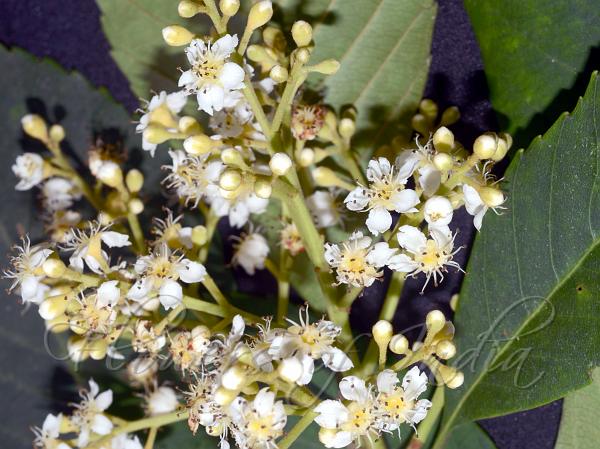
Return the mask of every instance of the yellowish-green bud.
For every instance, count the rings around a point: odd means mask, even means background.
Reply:
[[[435,132],[432,139],[435,149],[440,152],[445,153],[451,151],[454,147],[455,143],[454,134],[446,127],[442,126]]]
[[[128,208],[129,212],[134,213],[132,214],[138,215],[143,212],[144,208],[144,203],[138,198],[132,198],[128,203]]]
[[[413,116],[411,120],[411,125],[413,129],[423,136],[428,136],[430,131],[430,124],[427,119],[423,114],[418,113]]]
[[[221,0],[219,4],[219,7],[224,16],[231,17],[235,15],[238,11],[240,7],[240,1],[238,0]]]
[[[390,351],[394,353],[399,355],[406,354],[408,351],[409,343],[406,337],[401,334],[395,334],[390,341],[389,346]]]
[[[295,60],[301,64],[305,64],[309,61],[310,57],[310,51],[306,48],[300,48],[294,53],[295,57]]]
[[[281,176],[285,175],[292,166],[292,160],[287,154],[282,152],[274,153],[269,162],[269,166],[272,172],[276,176]]]
[[[269,76],[277,83],[282,83],[288,80],[288,76],[289,76],[288,70],[284,67],[279,65],[275,65],[275,66],[271,68]]]
[[[464,376],[462,372],[457,370],[452,367],[444,365],[439,365],[438,371],[443,381],[447,387],[451,389],[455,389],[461,386],[464,382]]]
[[[419,107],[419,111],[430,121],[428,122],[433,122],[436,118],[438,114],[438,107],[436,103],[432,100],[428,99],[423,99],[420,103]]]
[[[479,194],[484,203],[489,207],[494,208],[499,206],[504,203],[505,199],[504,195],[502,191],[496,188],[492,187],[483,187],[479,189]]]
[[[354,120],[350,118],[342,118],[339,123],[338,130],[339,133],[344,139],[349,140],[354,134],[356,130],[356,125]]]
[[[137,169],[132,169],[126,174],[125,181],[128,190],[132,193],[136,193],[140,191],[143,186],[144,181],[144,177],[141,171]]]
[[[295,42],[298,47],[303,47],[307,46],[311,43],[312,39],[313,32],[312,27],[308,22],[301,20],[294,22],[292,29],[292,36]]]
[[[480,159],[488,159],[493,156],[497,149],[497,137],[492,133],[487,133],[477,137],[473,145],[473,151],[476,156]]]
[[[34,114],[29,114],[24,116],[21,120],[22,127],[25,133],[30,136],[43,142],[48,142],[48,133],[47,126],[44,120],[41,116]]]
[[[123,174],[121,168],[115,163],[111,163],[99,171],[98,179],[103,183],[111,187],[116,188],[122,185],[123,181]]]
[[[61,278],[65,272],[67,268],[62,260],[53,258],[49,258],[44,261],[42,265],[42,269],[44,274],[50,278],[55,279]]]
[[[194,117],[190,116],[184,116],[179,119],[178,126],[179,132],[189,135],[194,134],[198,134],[202,133],[202,128],[198,121]]]
[[[227,148],[222,151],[220,156],[223,163],[228,164],[226,165],[231,165],[242,168],[246,167],[246,164],[240,152],[233,148]]]
[[[50,127],[49,135],[51,140],[55,142],[60,142],[65,138],[65,134],[66,134],[64,129],[61,125],[55,124]]]
[[[161,144],[165,142],[173,137],[172,133],[171,133],[161,126],[153,125],[149,125],[143,132],[144,139],[153,144]]]
[[[492,156],[491,159],[495,161],[499,161],[503,159],[506,155],[511,146],[513,141],[511,136],[506,133],[501,133],[498,138],[497,144],[497,148],[495,152]]]
[[[221,406],[226,406],[230,404],[238,395],[238,391],[234,390],[230,390],[222,387],[219,387],[215,392],[214,399],[217,404]]]
[[[439,332],[444,326],[446,322],[445,316],[441,311],[437,310],[433,310],[428,313],[426,317],[426,326],[429,334],[435,334]]]
[[[287,46],[287,42],[282,30],[276,27],[272,26],[268,26],[263,29],[262,35],[264,43],[271,49],[283,52]]]
[[[449,126],[457,122],[460,118],[460,114],[459,110],[455,105],[444,110],[440,121],[441,125],[445,126]]]
[[[327,59],[313,66],[307,67],[311,72],[315,72],[320,73],[326,75],[332,75],[336,73],[340,68],[340,64],[337,60],[333,59]]]
[[[57,334],[65,332],[69,330],[68,318],[63,314],[51,320],[46,320],[46,329],[53,333]]]
[[[315,153],[313,149],[309,148],[302,148],[296,155],[299,164],[303,167],[307,167],[313,163],[315,159]]]
[[[271,18],[273,14],[273,10],[271,1],[263,0],[253,5],[249,13],[247,25],[247,29],[254,30],[266,24]]]
[[[272,191],[272,187],[271,185],[268,181],[260,179],[262,180],[257,180],[254,185],[254,191],[256,195],[260,198],[267,199],[271,197]]]
[[[459,294],[454,294],[451,298],[450,302],[450,306],[453,311],[456,311],[458,305],[459,299]]]
[[[178,5],[178,13],[180,17],[186,18],[190,18],[194,16],[199,13],[202,9],[201,5],[193,1],[189,0],[181,0]]]
[[[192,228],[192,236],[191,238],[193,243],[198,246],[202,246],[207,242],[208,238],[208,232],[206,227],[201,225],[198,225]]]
[[[452,169],[454,163],[452,158],[449,154],[445,153],[437,153],[433,159],[433,163],[436,168],[441,171],[446,171]]]
[[[234,365],[226,370],[221,379],[222,386],[228,390],[239,390],[244,384],[246,380],[246,373],[244,369],[239,365]]]
[[[219,186],[223,189],[227,191],[234,191],[240,186],[242,181],[242,177],[239,171],[232,169],[226,169],[221,175],[219,181]]]
[[[217,142],[213,140],[208,136],[204,134],[198,134],[193,136],[192,136],[185,139],[183,145],[186,152],[193,155],[197,155],[209,153],[214,147]]]
[[[436,345],[436,354],[442,359],[447,360],[453,357],[456,353],[456,346],[451,341],[447,340],[443,340]]]
[[[45,320],[52,320],[58,317],[63,315],[66,309],[67,303],[65,296],[60,295],[48,298],[41,302],[39,306],[38,311],[41,317]]]
[[[372,332],[373,338],[377,345],[379,350],[379,362],[380,366],[384,365],[386,360],[387,352],[387,348],[392,338],[393,334],[393,328],[390,322],[386,320],[379,320],[372,328]]]
[[[348,190],[352,190],[354,186],[353,186],[339,178],[334,171],[327,167],[316,167],[312,172],[314,180],[316,184],[322,187],[340,187]]]
[[[168,45],[173,46],[183,46],[189,44],[194,38],[194,34],[185,28],[181,26],[177,25],[171,25],[173,26],[168,26],[162,29],[162,35],[164,40]]]
[[[97,360],[102,360],[106,355],[108,347],[108,343],[102,339],[98,339],[89,343],[88,348],[89,354],[92,359]]]

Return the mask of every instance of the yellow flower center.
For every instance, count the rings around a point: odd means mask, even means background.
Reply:
[[[448,259],[448,255],[447,251],[441,249],[434,240],[431,239],[427,241],[425,249],[419,254],[415,255],[415,259],[419,264],[423,272],[430,272],[435,271],[446,263]]]
[[[353,433],[366,434],[373,421],[372,409],[356,402],[351,402],[347,407],[350,413],[350,419],[343,425],[343,430],[349,431]]]

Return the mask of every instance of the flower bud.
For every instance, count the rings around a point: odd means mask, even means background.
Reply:
[[[356,130],[356,125],[354,120],[350,118],[344,118],[340,120],[338,128],[339,133],[344,139],[349,140],[354,134]]]
[[[386,320],[379,320],[372,328],[373,338],[377,345],[379,350],[379,362],[380,366],[384,365],[386,360],[387,350],[388,344],[389,344],[393,334],[393,328],[390,322]]]
[[[290,358],[283,359],[279,365],[278,370],[279,377],[285,381],[292,383],[298,381],[301,377],[303,373],[303,367],[301,362],[298,358],[294,357],[288,357]]]
[[[412,128],[420,134],[420,135],[425,136],[429,135],[429,129],[430,125],[426,117],[422,114],[415,114],[411,120],[411,124]]]
[[[199,337],[206,338],[210,338],[211,334],[210,330],[207,326],[203,325],[198,325],[192,329],[191,334],[194,339]]]
[[[183,46],[189,44],[194,38],[194,34],[185,28],[181,26],[175,25],[171,25],[173,26],[168,26],[162,29],[162,35],[165,42],[170,46]]]
[[[441,311],[437,310],[433,310],[428,313],[426,317],[426,326],[429,334],[435,334],[439,332],[444,326],[446,322],[445,316]]]
[[[135,215],[138,215],[143,212],[144,208],[144,203],[138,198],[132,198],[128,203],[128,210]]]
[[[406,354],[408,351],[409,341],[401,334],[397,334],[392,337],[390,341],[389,346],[390,351],[394,353],[399,355]]]
[[[307,67],[311,72],[315,72],[320,73],[326,75],[332,75],[336,73],[340,68],[340,64],[337,60],[333,59],[328,59],[309,67]]]
[[[227,165],[231,165],[242,168],[247,166],[240,152],[233,148],[227,148],[222,151],[220,156],[223,163]]]
[[[54,296],[46,299],[39,304],[38,312],[44,320],[52,320],[58,317],[63,315],[66,309],[67,305],[67,301],[65,296],[62,295],[58,296]]]
[[[492,187],[483,187],[479,189],[479,194],[483,202],[489,207],[494,208],[499,206],[504,203],[505,199],[504,195],[502,191],[496,188]]]
[[[140,191],[143,185],[144,181],[144,177],[141,171],[137,169],[132,169],[126,174],[125,181],[126,186],[130,193],[136,193]]]
[[[448,128],[442,126],[434,133],[433,138],[433,144],[436,150],[445,153],[451,151],[454,147],[455,142],[454,135]]]
[[[232,390],[239,390],[245,382],[246,378],[245,370],[239,365],[234,365],[227,370],[223,375],[221,381],[222,385],[225,389]]]
[[[420,113],[424,115],[432,123],[436,118],[438,114],[438,107],[436,103],[432,100],[428,99],[424,99],[420,102],[419,109]]]
[[[106,162],[102,167],[97,174],[97,178],[103,183],[113,188],[116,188],[122,185],[123,181],[123,174],[121,169],[117,163],[111,162]]]
[[[219,4],[219,7],[224,16],[231,17],[235,15],[238,11],[240,7],[240,1],[238,0],[221,0]]]
[[[29,114],[24,116],[21,120],[22,127],[25,133],[30,136],[43,142],[48,142],[48,133],[47,126],[44,120],[41,116],[34,114]]]
[[[447,360],[453,357],[456,353],[456,346],[451,341],[447,340],[442,340],[436,345],[436,349],[435,351],[438,356],[442,359]]]
[[[512,143],[512,137],[507,134],[504,135],[509,137],[507,139],[500,137],[498,138],[496,151],[494,153],[490,158],[495,161],[499,161],[503,159],[506,155]]]
[[[195,245],[200,246],[204,245],[207,241],[208,236],[208,232],[205,226],[199,225],[194,227],[193,226],[192,233],[192,238],[191,236],[192,241]]]
[[[275,66],[271,68],[270,73],[269,75],[271,79],[277,83],[282,83],[288,80],[288,76],[289,76],[288,70],[284,67],[279,65],[275,65]]]
[[[281,176],[285,175],[292,166],[292,160],[287,154],[282,152],[279,152],[274,154],[271,158],[269,162],[269,166],[272,172],[276,176]]]
[[[223,406],[229,405],[238,395],[238,391],[234,390],[231,390],[221,387],[215,391],[214,400],[218,405]]]
[[[300,48],[294,53],[295,57],[295,60],[299,62],[301,64],[305,64],[309,61],[310,57],[310,52],[308,49],[304,48]]]
[[[473,151],[476,156],[481,159],[488,159],[492,157],[496,151],[497,147],[497,137],[493,134],[487,133],[478,137],[475,141],[473,145]]]
[[[51,332],[57,334],[65,332],[69,330],[68,319],[65,314],[58,316],[51,320],[46,320],[46,329]]]
[[[98,339],[91,342],[88,346],[89,356],[94,360],[102,360],[106,355],[108,347],[108,343],[102,339]]]
[[[178,5],[178,13],[180,17],[186,18],[190,18],[196,15],[202,10],[200,5],[194,1],[188,0],[181,0]]]
[[[447,387],[451,389],[455,389],[461,386],[464,382],[464,374],[453,367],[448,366],[444,365],[439,365],[438,371],[444,383]]]
[[[440,121],[441,125],[445,126],[449,126],[457,122],[460,118],[460,114],[459,110],[455,105],[444,110]]]
[[[242,177],[239,171],[232,169],[226,169],[221,175],[219,181],[219,186],[223,189],[227,191],[234,191],[240,186],[242,181]]]
[[[291,32],[294,41],[298,47],[304,47],[309,45],[312,40],[313,31],[311,25],[305,21],[299,20],[293,24]]]
[[[324,187],[340,187],[351,191],[354,187],[348,183],[344,181],[337,176],[334,171],[327,167],[316,167],[312,172],[315,183],[319,186]]]
[[[42,269],[45,275],[50,278],[57,279],[62,277],[65,272],[67,268],[65,264],[59,259],[49,258],[44,261],[42,265]]]
[[[65,137],[65,132],[64,128],[60,125],[56,124],[51,126],[49,133],[50,139],[57,143],[62,141]]]
[[[315,151],[310,148],[303,148],[297,153],[296,157],[301,167],[307,167],[313,163],[315,159]]]
[[[149,125],[143,132],[143,138],[150,143],[155,144],[161,144],[172,138],[173,134],[166,130],[164,127],[155,125]]]
[[[272,4],[271,1],[264,0],[254,4],[250,10],[246,27],[250,30],[254,30],[266,24],[271,18],[273,14]]]
[[[185,139],[183,145],[186,152],[190,154],[195,155],[205,154],[209,152],[214,148],[215,142],[211,138],[204,134],[198,134],[193,136],[192,136]]]
[[[198,121],[194,117],[190,116],[184,116],[179,119],[178,124],[178,128],[180,132],[188,135],[193,134],[198,134],[202,133],[202,128]]]
[[[451,170],[454,164],[452,157],[446,153],[439,153],[434,156],[433,161],[434,166],[440,171],[444,171]]]
[[[272,187],[270,183],[268,181],[264,180],[257,180],[254,185],[254,191],[255,193],[259,198],[266,199],[270,198],[272,193]]]

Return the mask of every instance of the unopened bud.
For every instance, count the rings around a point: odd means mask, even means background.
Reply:
[[[430,124],[427,119],[423,114],[415,114],[411,120],[411,124],[412,128],[420,134],[420,135],[425,136],[429,135],[430,129],[429,130]]]
[[[288,80],[288,76],[289,76],[288,70],[284,67],[279,65],[275,65],[270,71],[269,75],[271,79],[277,83],[282,83]]]
[[[436,168],[441,171],[446,171],[452,169],[454,163],[452,158],[449,154],[445,153],[437,153],[433,159],[433,163]]]
[[[301,167],[307,167],[313,163],[315,159],[315,151],[310,148],[303,148],[298,152],[296,156],[299,163]]]
[[[137,169],[131,169],[126,175],[125,180],[126,186],[130,193],[136,193],[140,191],[143,186],[144,181],[144,177],[141,171]]]
[[[65,132],[64,128],[60,125],[55,124],[51,126],[49,133],[50,139],[57,143],[62,141],[65,137]]]
[[[202,133],[202,128],[198,121],[194,117],[190,116],[184,116],[179,119],[178,124],[178,128],[181,133],[189,135],[194,134],[198,134]]]
[[[324,187],[339,187],[343,188],[347,190],[351,190],[355,187],[341,179],[336,175],[334,171],[327,167],[316,167],[312,172],[315,183],[319,186]]]
[[[278,369],[279,377],[285,381],[292,383],[296,382],[302,377],[303,371],[303,367],[301,361],[296,357],[288,357],[290,358],[283,359],[279,365]]]
[[[190,154],[195,155],[205,154],[209,152],[214,148],[215,142],[211,138],[204,134],[198,134],[185,139],[183,145],[186,152]]]
[[[207,241],[208,236],[208,232],[206,227],[201,225],[198,225],[192,228],[192,236],[191,238],[193,243],[198,246],[203,246]]]
[[[43,142],[48,142],[48,133],[47,126],[44,120],[41,116],[34,114],[29,114],[24,116],[21,120],[22,127],[25,133],[30,136]]]
[[[229,405],[238,395],[238,391],[234,390],[230,390],[225,388],[219,387],[215,392],[214,396],[214,400],[218,405],[223,406]]]
[[[40,303],[38,310],[39,315],[45,320],[52,320],[58,317],[63,315],[66,310],[67,305],[67,301],[65,296],[62,295],[58,296],[54,296],[46,299]]]
[[[338,128],[339,133],[344,139],[349,140],[354,134],[356,130],[356,125],[354,120],[349,118],[344,118],[340,120]]]
[[[459,110],[455,105],[444,110],[440,121],[441,125],[445,126],[449,126],[457,122],[460,118],[460,114]]]
[[[294,53],[295,57],[295,60],[299,62],[301,64],[305,64],[309,61],[310,57],[310,52],[308,49],[304,48],[300,48]]]
[[[395,334],[390,341],[389,346],[390,351],[394,353],[399,355],[406,354],[408,350],[409,343],[406,337],[401,334]]]
[[[271,18],[273,14],[272,4],[271,1],[263,0],[253,5],[250,10],[248,18],[247,27],[250,30],[254,30],[266,24]]]
[[[443,153],[446,153],[452,150],[454,147],[455,142],[454,135],[447,127],[441,126],[434,134],[432,140],[433,140],[433,144],[436,150]]]
[[[88,350],[90,357],[94,360],[102,360],[106,355],[108,347],[108,343],[102,339],[97,339],[89,344]]]
[[[271,197],[272,191],[272,187],[270,183],[268,181],[264,180],[257,180],[254,184],[254,191],[256,195],[260,198],[264,199],[268,199]]]
[[[453,357],[456,353],[456,346],[451,341],[447,340],[443,340],[436,344],[436,354],[442,359],[447,360]]]
[[[123,174],[121,169],[117,163],[111,162],[106,162],[102,167],[97,174],[97,178],[103,183],[111,187],[116,188],[122,185],[123,181]]]
[[[301,20],[294,22],[292,29],[292,36],[294,41],[298,47],[303,47],[307,46],[311,43],[312,39],[313,32],[312,27],[308,22]]]
[[[439,332],[443,328],[446,323],[446,319],[444,315],[441,311],[437,310],[433,310],[428,313],[426,317],[426,326],[429,334],[435,334]]]
[[[245,382],[245,371],[242,367],[238,365],[234,365],[227,370],[223,375],[221,381],[223,387],[229,390],[239,390]]]
[[[320,73],[326,75],[332,75],[336,73],[340,68],[340,64],[337,60],[333,59],[328,59],[309,67],[307,67],[310,71]]]
[[[180,17],[186,18],[190,18],[196,15],[202,10],[201,6],[197,3],[191,0],[181,0],[178,5],[178,13]]]
[[[57,334],[65,332],[69,330],[68,318],[63,314],[51,320],[46,320],[45,325],[46,323],[46,329],[51,332]]]
[[[164,127],[155,125],[149,125],[143,132],[143,138],[150,143],[158,145],[165,142],[173,137],[172,133],[168,132]]]
[[[237,167],[242,168],[246,167],[246,164],[240,152],[233,148],[227,148],[222,151],[220,156],[223,163],[227,165],[232,165]]]
[[[189,44],[194,38],[194,34],[185,28],[181,26],[175,25],[171,25],[173,26],[168,26],[162,29],[162,34],[163,38],[168,45],[173,46],[183,46]]]
[[[292,166],[292,160],[287,154],[282,152],[274,153],[269,162],[269,166],[272,172],[276,176],[281,176],[285,175]]]
[[[384,365],[386,360],[387,350],[388,345],[390,342],[393,335],[393,328],[390,322],[386,320],[379,320],[372,328],[372,332],[373,338],[377,345],[379,350],[379,362],[380,366]]]
[[[128,211],[135,215],[138,215],[143,212],[144,208],[144,203],[138,198],[132,198],[128,203]]]
[[[242,177],[239,171],[232,169],[226,169],[221,175],[219,181],[219,186],[223,189],[227,191],[233,191],[237,189],[241,185]]]
[[[483,202],[489,207],[494,208],[499,206],[504,203],[505,199],[503,192],[496,188],[492,187],[483,187],[479,189],[479,194]]]
[[[497,138],[494,134],[490,133],[486,133],[478,137],[475,141],[473,145],[473,151],[476,156],[481,159],[488,159],[492,157],[496,151],[497,147]]]
[[[419,107],[419,111],[431,122],[435,120],[438,114],[438,107],[436,103],[432,100],[428,99],[423,99],[420,103]]]
[[[221,0],[219,4],[219,7],[224,16],[231,17],[235,15],[238,11],[240,7],[240,1],[238,0]]]
[[[505,133],[501,133],[498,138],[496,152],[492,155],[491,159],[495,161],[499,161],[503,159],[512,145],[512,138],[509,134]]]
[[[444,383],[447,387],[451,389],[455,389],[461,386],[464,382],[464,374],[452,367],[444,365],[440,365],[438,368],[438,371]]]
[[[45,275],[51,278],[56,279],[62,277],[65,272],[67,268],[65,264],[59,259],[50,258],[44,261],[42,265],[42,269]]]

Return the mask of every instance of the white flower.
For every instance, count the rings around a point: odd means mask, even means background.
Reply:
[[[172,412],[177,408],[179,404],[176,393],[172,388],[166,386],[162,386],[157,388],[146,396],[146,407],[147,413],[151,416]]]
[[[184,227],[179,223],[183,216],[182,214],[175,218],[174,218],[171,210],[167,210],[167,216],[165,219],[153,218],[153,222],[154,226],[151,232],[156,236],[156,240],[153,243],[154,246],[165,243],[173,248],[179,248],[184,247],[190,250],[193,246],[192,237],[192,227]]]
[[[138,278],[128,292],[126,297],[143,305],[157,296],[164,308],[168,310],[181,304],[183,296],[182,286],[176,281],[180,280],[186,283],[197,283],[202,281],[207,273],[203,265],[172,253],[166,243],[162,243],[152,251],[149,255],[138,258],[134,266]]]
[[[178,119],[177,115],[183,108],[188,100],[184,92],[178,92],[167,94],[164,90],[158,94],[153,96],[143,112],[135,132],[142,133],[152,124],[158,125],[164,127],[170,132],[177,132],[178,128]],[[148,141],[144,133],[142,137],[142,146],[145,151],[149,151],[153,157],[157,145]]]
[[[277,446],[275,442],[277,438],[283,435],[283,430],[287,421],[287,417],[285,411],[284,406],[282,401],[275,401],[275,394],[267,389],[269,388],[263,388],[256,395],[253,401],[250,403],[241,397],[236,398],[229,407],[229,414],[234,425],[233,434],[237,444],[240,449],[275,449]]]
[[[420,395],[426,391],[427,387],[427,376],[424,372],[420,372],[419,368],[415,366],[408,371],[403,378],[401,387],[397,385],[399,381],[397,375],[394,371],[387,369],[379,373],[377,377],[377,386],[379,394],[377,400],[381,415],[380,428],[385,431],[393,431],[399,428],[402,423],[407,423],[413,427],[425,418],[428,410],[431,406],[431,402],[425,399],[417,400]]]
[[[132,339],[132,346],[135,351],[141,353],[150,353],[151,355],[156,353],[162,349],[166,343],[166,337],[163,335],[157,335],[151,321],[140,320],[135,324],[134,335]]]
[[[28,190],[37,185],[44,179],[44,159],[37,154],[28,152],[18,156],[12,167],[13,173],[20,179],[19,183],[15,186],[16,190],[21,191]]]
[[[300,324],[287,320],[292,324],[286,332],[273,338],[268,353],[275,359],[286,359],[294,356],[299,360],[302,371],[296,382],[301,385],[306,385],[311,381],[314,371],[314,360],[321,359],[326,366],[333,371],[340,372],[347,371],[353,367],[353,363],[343,351],[333,345],[341,331],[340,327],[336,326],[333,322],[322,319],[313,324],[309,323],[308,307],[299,311]]]
[[[20,286],[20,292],[23,302],[30,302],[38,304],[44,299],[45,293],[49,290],[48,286],[42,283],[45,276],[42,270],[42,265],[53,252],[44,245],[39,245],[31,246],[28,236],[22,239],[23,245],[14,247],[18,255],[11,257],[10,261],[13,269],[4,272],[4,276],[14,280],[10,288],[10,291]]]
[[[130,436],[127,434],[120,434],[110,440],[110,446],[102,446],[98,449],[143,449],[143,447],[139,440],[138,436]]]
[[[269,199],[260,198],[255,195],[250,186],[241,185],[241,189],[247,189],[242,191],[233,199],[228,199],[223,197],[220,192],[209,198],[212,210],[218,217],[228,216],[230,225],[237,228],[243,227],[248,221],[250,214],[262,214],[267,209]]]
[[[392,257],[387,265],[393,270],[408,273],[411,277],[423,272],[426,276],[426,281],[423,287],[423,291],[432,277],[436,286],[443,278],[443,273],[447,271],[447,266],[451,266],[460,270],[459,264],[451,259],[461,248],[454,250],[454,238],[448,227],[431,227],[429,231],[431,237],[429,240],[418,228],[408,225],[404,225],[398,229],[397,237],[399,245],[410,254],[399,254]]]
[[[163,181],[169,189],[173,189],[180,198],[184,199],[186,204],[191,203],[195,208],[201,199],[205,197],[210,198],[219,195],[219,191],[218,182],[224,167],[223,163],[219,160],[209,161],[209,154],[194,156],[187,155],[184,151],[180,150],[169,151],[172,161],[172,165],[162,167],[170,171],[169,175]]]
[[[72,449],[67,443],[59,441],[60,429],[62,418],[62,414],[56,415],[48,414],[45,419],[41,428],[37,427],[32,428],[35,435],[34,447],[42,449]]]
[[[187,94],[196,93],[199,108],[210,115],[216,111],[220,111],[226,104],[231,93],[244,87],[244,79],[245,73],[242,67],[235,63],[227,60],[238,44],[237,36],[227,34],[213,43],[194,38],[185,51],[192,69],[183,72],[179,79],[178,85],[183,88]]]
[[[64,178],[54,177],[47,180],[43,185],[41,190],[42,190],[43,203],[46,209],[53,211],[63,210],[71,207],[74,201],[81,199],[81,193],[71,181]]]
[[[444,227],[450,224],[453,216],[453,208],[451,203],[447,198],[439,196],[433,196],[426,201],[423,209],[424,213],[424,217],[429,226],[436,227]]]
[[[349,193],[344,201],[349,210],[356,211],[370,210],[366,225],[375,236],[390,229],[392,222],[391,210],[399,213],[416,212],[417,208],[413,207],[419,203],[419,197],[413,189],[405,189],[405,185],[415,169],[415,161],[410,160],[397,167],[392,166],[386,158],[379,158],[368,163],[367,178],[370,183],[368,187],[359,186]]]
[[[433,163],[433,157],[435,153],[430,139],[424,146],[420,144],[418,136],[415,140],[418,148],[411,150],[405,150],[396,158],[396,164],[400,166],[404,164],[413,164],[419,173],[418,182],[425,196],[429,197],[435,194],[441,185],[441,172],[437,169]]]
[[[98,307],[105,307],[109,306],[112,307],[116,305],[119,301],[121,294],[120,290],[118,286],[119,281],[115,280],[102,283],[97,290],[97,296],[96,303]]]
[[[329,191],[317,190],[310,196],[306,198],[306,203],[318,228],[327,228],[342,223],[342,215],[333,192]]]
[[[254,116],[251,108],[249,104],[244,98],[240,91],[234,91],[230,93],[228,100],[232,104],[225,104],[223,109],[217,112],[210,118],[209,125],[214,132],[220,137],[227,138],[232,138],[239,137],[244,131],[245,126],[253,121]]]
[[[74,252],[69,260],[71,267],[80,272],[84,270],[84,261],[89,269],[98,274],[102,274],[105,271],[111,271],[108,265],[109,259],[108,255],[102,248],[102,243],[111,248],[116,247],[123,247],[131,245],[128,235],[112,231],[107,231],[108,227],[104,227],[96,222],[90,222],[87,230],[73,228],[65,238],[65,242],[62,247],[65,250]]]
[[[269,253],[269,247],[266,239],[260,234],[256,232],[252,232],[248,234],[244,234],[240,237],[235,239],[238,241],[234,244],[235,252],[232,259],[232,263],[235,265],[240,265],[248,274],[253,275],[257,269],[263,269],[265,261]]]
[[[367,287],[373,284],[374,281],[383,275],[380,269],[384,267],[397,250],[390,248],[386,242],[381,242],[371,245],[372,241],[371,237],[365,237],[361,232],[357,231],[350,236],[349,240],[338,245],[338,244],[325,243],[325,258],[330,266],[336,270],[337,280],[339,284],[344,283],[356,287]]]
[[[490,208],[498,214],[497,209],[502,209],[501,206],[505,200],[504,194],[496,188],[483,186],[478,190],[467,184],[463,184],[463,192],[465,207],[468,213],[474,217],[473,222],[477,230],[481,229],[483,217]]]
[[[98,384],[91,379],[89,381],[89,391],[83,391],[79,393],[83,400],[78,404],[76,404],[76,410],[73,415],[72,421],[79,429],[79,435],[77,441],[78,447],[86,447],[90,440],[90,433],[92,432],[98,435],[107,435],[112,431],[113,425],[109,418],[103,412],[112,404],[113,398],[113,394],[110,389],[100,393]]]
[[[339,384],[341,396],[349,402],[345,404],[338,400],[325,400],[315,408],[315,412],[319,414],[314,421],[323,428],[319,433],[319,439],[327,448],[339,448],[346,447],[354,441],[360,444],[360,439],[365,438],[370,441],[379,435],[380,427],[376,399],[371,387],[366,385],[363,380],[355,376],[343,377]]]

